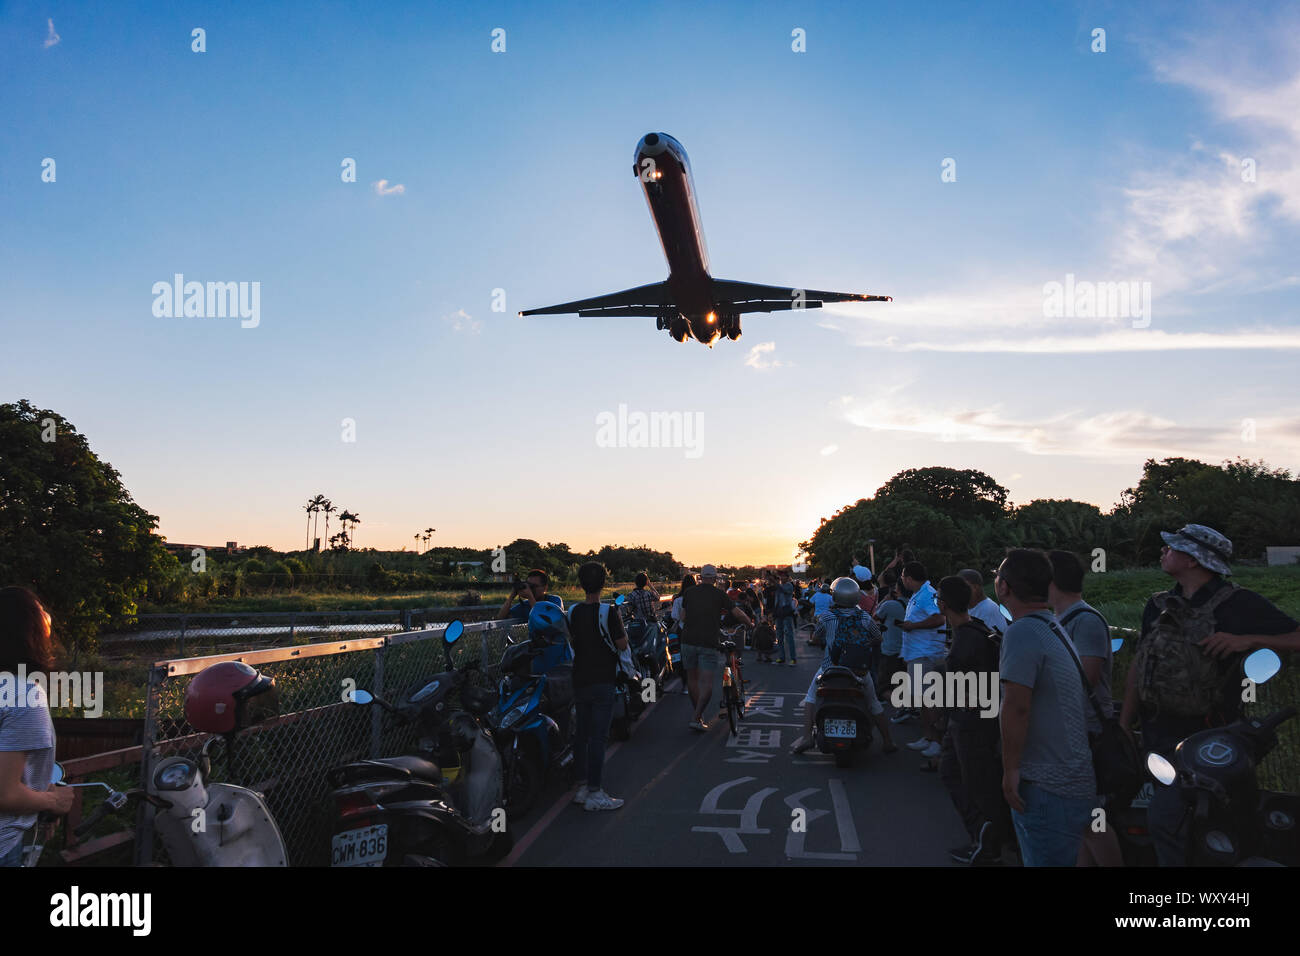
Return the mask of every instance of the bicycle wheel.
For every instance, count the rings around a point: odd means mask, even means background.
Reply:
[[[731,736],[736,736],[737,732],[736,722],[735,689],[731,682],[726,681],[723,688],[725,709],[728,717],[730,732]]]

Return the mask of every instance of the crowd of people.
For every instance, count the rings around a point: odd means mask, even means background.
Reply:
[[[1251,650],[1300,651],[1300,624],[1262,596],[1229,581],[1232,544],[1222,533],[1193,523],[1165,534],[1160,566],[1174,584],[1148,600],[1123,688],[1112,687],[1112,637],[1105,616],[1083,598],[1084,566],[1071,551],[1012,548],[993,573],[991,597],[983,573],[971,568],[931,583],[927,567],[904,549],[876,576],[854,556],[846,576],[799,583],[787,567],[729,587],[712,564],[685,576],[670,608],[693,710],[690,730],[705,732],[724,625],[743,625],[762,662],[795,666],[800,621],[825,641],[819,674],[849,645],[866,655],[852,665],[864,674],[872,714],[886,754],[897,753],[891,729],[915,719],[922,735],[910,744],[946,787],[969,841],[949,851],[953,860],[968,865],[998,864],[1013,853],[1027,866],[1123,865],[1114,828],[1094,824],[1113,808],[1099,795],[1091,747],[1108,720],[1141,737],[1142,750],[1170,758],[1177,743],[1194,732],[1238,720],[1242,707],[1240,661]],[[574,743],[575,801],[590,811],[619,809],[624,803],[603,787],[603,765],[613,706],[616,672],[629,644],[622,617],[603,601],[606,568],[591,561],[577,571],[584,598],[565,610],[543,570],[533,570],[511,590],[497,617],[523,623],[541,615],[564,622],[572,657],[576,721]],[[19,706],[0,700],[0,866],[20,865],[23,838],[40,811],[67,812],[73,791],[52,786],[54,728],[37,684]],[[0,672],[47,671],[52,665],[51,619],[34,593],[14,587],[0,589]],[[1156,787],[1147,819],[1158,864],[1186,864],[1183,803],[1177,787]],[[916,707],[913,695],[892,700],[895,688],[924,685],[929,674],[973,676],[968,686],[1001,687],[995,708],[970,699]],[[651,623],[661,618],[661,598],[641,573],[624,602],[631,615]],[[811,746],[816,676],[805,699],[805,733],[791,748],[797,754]]]
[[[724,590],[712,565],[684,578],[671,617],[681,630],[689,693],[695,708],[691,729],[704,730],[721,623],[729,617],[751,625],[760,661],[795,663],[797,622],[810,623],[827,644],[818,674],[829,665],[836,629],[856,628],[850,609],[875,637],[865,675],[885,754],[898,752],[889,727],[917,720],[921,737],[906,745],[925,759],[920,769],[938,774],[970,839],[949,853],[962,865],[994,865],[1017,856],[1025,866],[1120,866],[1124,861],[1114,827],[1106,824],[1114,797],[1099,793],[1091,749],[1106,722],[1115,721],[1146,752],[1172,758],[1177,743],[1197,730],[1229,724],[1242,714],[1241,661],[1247,652],[1265,647],[1281,652],[1300,650],[1300,624],[1262,596],[1229,581],[1232,544],[1225,536],[1206,526],[1191,524],[1164,535],[1161,567],[1173,585],[1148,599],[1123,689],[1113,689],[1112,631],[1104,615],[1083,598],[1085,569],[1077,554],[1062,550],[1010,549],[992,575],[992,596],[983,572],[970,568],[932,583],[927,568],[908,550],[899,551],[877,577],[854,557],[846,576],[797,582],[786,567]],[[1187,864],[1183,800],[1177,787],[1156,787],[1147,814],[1157,863],[1166,866]],[[992,710],[971,699],[915,708],[910,694],[895,708],[890,695],[895,687],[925,685],[928,674],[961,673],[969,686],[999,688]],[[805,730],[791,750],[799,754],[811,746],[816,676],[805,700]],[[775,631],[768,642],[758,639],[764,625]],[[1204,665],[1182,666],[1189,652]]]

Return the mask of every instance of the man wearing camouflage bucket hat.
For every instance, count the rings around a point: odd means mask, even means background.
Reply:
[[[1143,750],[1171,758],[1179,741],[1201,730],[1233,722],[1242,716],[1241,660],[1248,651],[1266,647],[1282,652],[1300,650],[1300,624],[1259,594],[1224,580],[1231,572],[1232,542],[1218,531],[1200,524],[1187,524],[1175,532],[1164,532],[1160,568],[1176,580],[1173,589],[1153,595],[1144,608],[1140,635],[1128,673],[1120,723],[1129,731],[1140,720]],[[1156,787],[1148,809],[1148,824],[1160,866],[1187,865],[1183,799],[1178,787]]]

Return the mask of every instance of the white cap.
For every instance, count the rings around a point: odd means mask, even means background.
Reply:
[[[710,564],[705,564],[701,570],[701,576],[709,576],[716,577],[717,574],[716,567]]]

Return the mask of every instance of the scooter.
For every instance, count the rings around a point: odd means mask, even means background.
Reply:
[[[327,772],[335,818],[331,840],[331,866],[438,866],[464,863],[476,857],[494,858],[508,852],[512,842],[503,804],[501,759],[496,745],[483,720],[495,700],[492,692],[472,685],[467,676],[475,668],[453,669],[449,649],[463,632],[463,623],[454,621],[443,635],[447,670],[427,680],[395,706],[363,689],[351,691],[349,702],[358,705],[377,704],[399,720],[414,725],[418,736],[417,755],[350,762]],[[458,691],[461,709],[451,709],[448,698]]]
[[[549,772],[570,765],[572,758],[572,732],[576,721],[572,677],[571,651],[557,654],[554,645],[531,639],[506,645],[499,665],[500,675],[496,705],[488,711],[485,718],[503,758],[505,802],[512,815],[519,816],[531,809],[541,792]]]
[[[638,618],[631,621],[627,626],[627,631],[633,660],[640,674],[655,681],[657,697],[668,677],[675,669],[668,647],[665,628],[659,620],[647,621]]]
[[[110,795],[73,831],[80,838],[106,816],[124,809],[132,799],[144,799],[156,809],[153,824],[173,866],[200,867],[228,867],[237,866],[288,867],[288,856],[283,837],[261,793],[234,784],[210,782],[212,759],[210,749],[225,738],[213,736],[206,741],[197,760],[179,756],[166,757],[154,770],[147,790],[136,789],[120,792],[103,783],[65,784],[78,787],[103,787]]]
[[[852,767],[855,751],[869,749],[872,739],[871,725],[872,720],[867,700],[866,679],[847,667],[836,665],[827,668],[816,680],[813,742],[820,752],[833,755],[838,768]]]
[[[1188,863],[1195,866],[1300,865],[1300,794],[1258,790],[1256,767],[1277,745],[1276,728],[1297,715],[1296,707],[1287,707],[1264,718],[1247,718],[1224,727],[1208,729],[1189,736],[1177,745],[1172,762],[1154,752],[1148,755],[1147,768],[1160,786],[1179,786],[1186,808],[1180,830],[1186,834]],[[1281,668],[1280,658],[1272,650],[1264,649],[1249,654],[1244,663],[1246,676],[1258,685],[1269,679]]]

